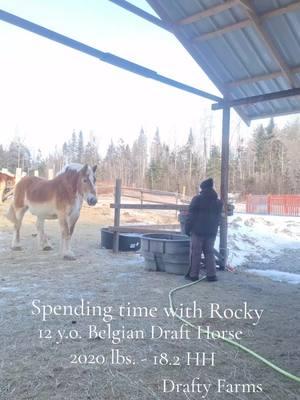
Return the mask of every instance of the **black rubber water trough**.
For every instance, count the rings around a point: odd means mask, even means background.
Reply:
[[[158,271],[164,271],[168,273],[183,275],[187,273],[189,266],[189,258],[190,238],[184,235],[158,233],[160,234],[145,234],[141,236],[141,252],[145,260],[145,267],[147,270]]]
[[[140,250],[141,244],[141,235],[134,233],[120,233],[119,236],[119,251],[136,251]],[[101,231],[101,246],[102,248],[111,249],[113,248],[113,232],[110,230],[106,228],[102,228]]]

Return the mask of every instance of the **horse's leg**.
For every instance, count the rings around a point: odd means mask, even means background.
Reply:
[[[44,231],[44,224],[45,220],[43,218],[39,217],[38,216],[36,223],[37,233],[38,231],[39,244],[42,249],[42,250],[46,251],[48,250],[52,250],[52,246],[49,243],[48,238]]]
[[[76,258],[71,250],[70,245],[71,236],[70,225],[69,227],[67,216],[64,214],[60,214],[58,217],[61,229],[62,237],[62,254],[64,259],[69,260],[75,260]]]
[[[12,250],[22,250],[22,248],[20,245],[20,230],[22,223],[23,218],[27,210],[27,207],[23,207],[23,208],[16,209],[14,208],[13,210],[14,214],[13,218],[14,226],[14,231],[13,235],[12,246],[11,245]]]
[[[78,215],[72,217],[69,222],[70,230],[70,234],[72,237],[72,235],[74,231],[75,226],[79,217],[79,213]]]

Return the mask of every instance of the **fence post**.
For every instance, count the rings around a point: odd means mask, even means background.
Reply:
[[[17,169],[16,167],[16,175],[15,173],[16,178],[15,182],[18,183],[22,177],[22,169],[18,167]]]
[[[250,213],[249,212],[250,206],[249,208],[250,200],[250,194],[247,194],[246,197],[246,213]]]
[[[183,186],[182,193],[182,199],[185,200],[186,192],[186,186]]]
[[[120,214],[121,194],[121,186],[122,182],[120,178],[116,179],[115,192],[115,199],[114,204],[115,202],[114,222],[114,228],[119,227],[120,225]],[[116,253],[119,251],[119,232],[115,231],[113,233],[113,252]]]
[[[54,170],[51,168],[49,168],[48,171],[48,180],[52,180],[54,177]]]
[[[284,206],[284,214],[285,216],[289,215],[288,208],[288,196],[284,196],[283,200]]]
[[[141,198],[140,199],[141,205],[143,205],[144,197],[144,193],[142,189],[141,191]]]
[[[270,215],[271,213],[271,196],[269,193],[267,196],[267,214]]]
[[[178,205],[179,198],[179,194],[177,191],[176,196],[176,205]],[[176,208],[176,214],[175,215],[177,219],[178,214],[178,210]]]

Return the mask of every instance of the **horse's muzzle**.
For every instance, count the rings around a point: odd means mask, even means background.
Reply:
[[[90,196],[87,198],[87,202],[89,206],[93,206],[97,204],[97,198],[94,196]]]

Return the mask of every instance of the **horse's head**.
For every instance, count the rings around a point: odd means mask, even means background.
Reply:
[[[83,195],[84,199],[87,201],[88,205],[93,206],[97,203],[96,186],[96,173],[97,165],[91,167],[86,164],[83,167],[79,172],[78,188],[79,192]]]

